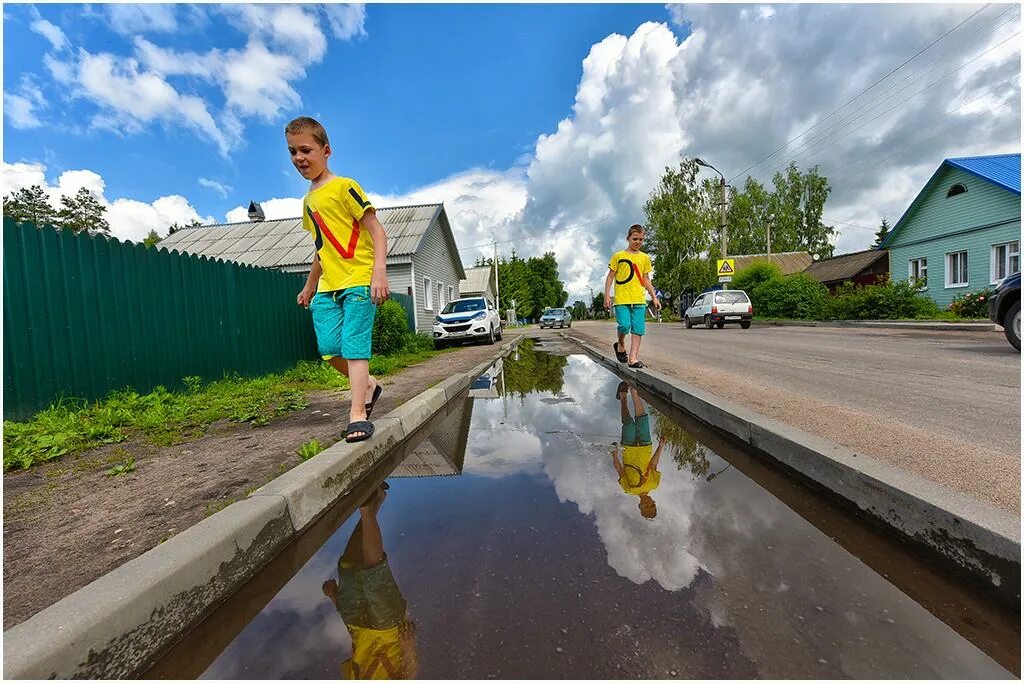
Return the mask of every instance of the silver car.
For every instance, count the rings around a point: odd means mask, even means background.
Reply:
[[[685,312],[683,320],[686,328],[690,329],[695,324],[702,324],[708,329],[715,327],[722,329],[726,323],[737,323],[744,329],[749,329],[753,315],[752,302],[743,290],[718,290],[701,294]]]

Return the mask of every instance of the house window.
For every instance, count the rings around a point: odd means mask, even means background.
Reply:
[[[445,303],[444,298],[444,291],[445,291],[443,283],[438,282],[437,285],[437,294],[439,309],[443,308]]]
[[[908,279],[916,281],[920,283],[919,289],[923,290],[927,289],[927,258],[918,258],[909,260],[908,273]]]
[[[455,300],[455,296],[454,287],[449,285],[448,290],[448,300],[450,301]]]
[[[992,245],[991,274],[992,272],[991,283],[995,284],[1010,275],[1020,272],[1019,259],[1019,240],[1007,243]]]
[[[946,254],[946,287],[948,288],[968,286],[968,274],[967,251],[960,251]]]
[[[431,279],[428,277],[424,277],[425,302],[424,307],[427,310],[433,310],[433,285]]]
[[[966,186],[958,183],[951,186],[947,193],[947,198],[968,192]]]

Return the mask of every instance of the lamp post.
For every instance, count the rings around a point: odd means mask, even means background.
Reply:
[[[700,158],[693,159],[699,166],[708,167],[720,175],[720,188],[721,192],[720,211],[721,244],[722,258],[727,258],[727,248],[728,244],[727,235],[727,210],[726,181],[724,175],[715,167]]]

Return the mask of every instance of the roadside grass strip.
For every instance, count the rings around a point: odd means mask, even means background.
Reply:
[[[184,377],[180,390],[170,391],[161,385],[145,395],[128,388],[112,392],[106,398],[91,403],[80,399],[62,399],[23,422],[3,421],[4,470],[23,469],[105,445],[138,438],[156,446],[169,446],[196,439],[206,433],[212,423],[222,420],[262,426],[279,416],[303,409],[309,404],[304,397],[305,391],[325,389],[347,390],[349,381],[323,361],[300,361],[297,365],[283,372],[247,379],[234,374],[205,384],[199,377]],[[386,376],[444,352],[425,348],[422,342],[411,341],[403,353],[372,358],[370,372],[377,376]]]

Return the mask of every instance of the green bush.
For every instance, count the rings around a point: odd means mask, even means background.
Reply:
[[[431,335],[422,333],[411,333],[407,333],[404,350],[405,353],[419,353],[433,350],[433,340]]]
[[[733,289],[744,290],[753,301],[753,292],[762,284],[770,280],[783,277],[781,269],[777,264],[765,262],[754,262],[754,263],[738,271],[728,286]]]
[[[376,315],[372,338],[372,350],[374,355],[394,355],[400,353],[406,345],[409,329],[405,309],[396,301],[388,299],[379,306]]]
[[[955,297],[949,306],[949,310],[956,315],[962,318],[988,318],[988,301],[994,294],[994,290],[990,288],[986,288],[977,292],[966,293]]]
[[[919,292],[916,285],[907,279],[895,282],[886,279],[874,285],[860,286],[847,282],[840,286],[834,296],[830,297],[823,313],[825,319],[846,320],[869,320],[929,318],[937,316],[938,308],[933,301]]]
[[[777,277],[766,280],[755,288],[756,298],[752,298],[756,315],[770,318],[815,319],[820,317],[826,305],[828,289],[818,281],[803,273],[797,273],[786,277]]]

